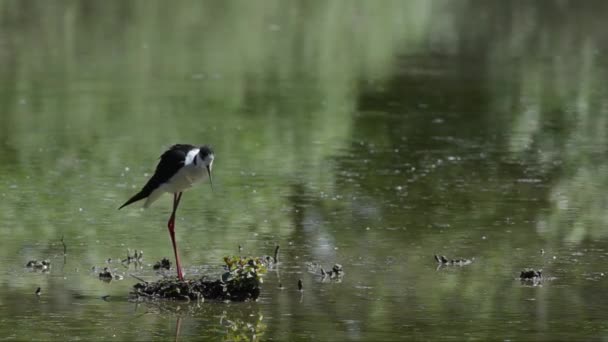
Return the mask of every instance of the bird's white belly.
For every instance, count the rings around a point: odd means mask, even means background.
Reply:
[[[206,169],[198,167],[195,165],[190,164],[185,166],[176,173],[165,185],[164,189],[166,192],[173,193],[181,192],[191,187],[196,183],[203,180],[208,177]]]

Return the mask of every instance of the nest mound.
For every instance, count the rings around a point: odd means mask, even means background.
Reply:
[[[152,283],[142,282],[134,285],[134,292],[137,296],[181,300],[197,300],[206,299],[240,301],[254,300],[258,298],[260,291],[259,282],[253,278],[248,281],[230,281],[226,283],[220,280],[208,281],[203,278],[196,280],[189,280],[181,281],[176,278],[166,278]]]
[[[260,286],[262,282],[261,275],[266,272],[267,265],[259,258],[226,257],[224,260],[226,264],[224,267],[226,272],[222,274],[221,279],[213,280],[209,280],[204,276],[199,279],[190,279],[182,281],[176,278],[166,278],[153,282],[142,282],[135,284],[133,294],[139,297],[158,299],[189,300],[201,300],[205,299],[227,301],[241,301],[256,300],[260,293]]]

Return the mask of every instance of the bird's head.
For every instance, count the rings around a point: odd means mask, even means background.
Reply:
[[[214,153],[210,146],[205,145],[200,147],[198,157],[202,161],[204,166],[206,167],[209,177],[210,184],[213,190],[212,179],[212,170],[214,158]]]

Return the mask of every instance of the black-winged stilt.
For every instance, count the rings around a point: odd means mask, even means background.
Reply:
[[[154,174],[139,192],[118,208],[120,209],[139,200],[146,199],[144,206],[146,209],[164,193],[172,193],[174,197],[173,204],[173,210],[168,222],[168,229],[171,238],[175,256],[178,278],[183,281],[183,275],[175,239],[175,216],[183,191],[189,188],[196,183],[203,180],[208,177],[210,182],[211,187],[213,187],[211,174],[214,157],[214,153],[209,146],[205,146],[197,147],[193,145],[185,144],[176,144],[163,153],[157,166]]]

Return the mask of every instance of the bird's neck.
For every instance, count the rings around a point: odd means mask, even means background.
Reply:
[[[204,165],[204,161],[201,157],[199,152],[194,158],[193,163],[198,167],[203,167]]]

